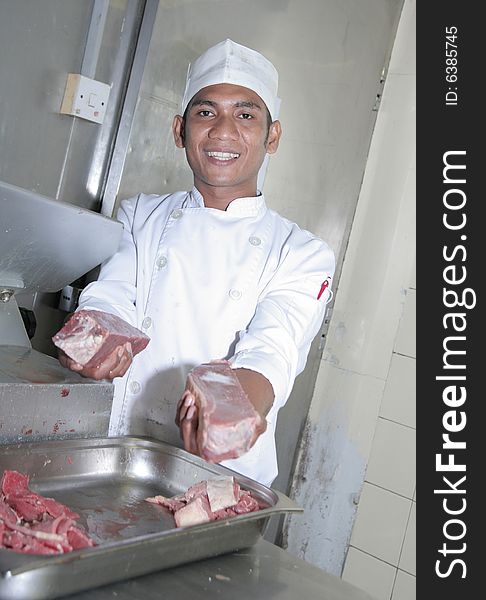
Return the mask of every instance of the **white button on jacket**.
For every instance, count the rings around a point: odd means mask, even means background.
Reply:
[[[224,461],[224,465],[270,486],[277,473],[274,436],[277,414],[290,394],[295,378],[304,368],[310,346],[323,320],[330,287],[318,298],[323,282],[334,274],[334,254],[323,241],[267,208],[263,196],[236,199],[223,211],[205,207],[202,197],[195,188],[190,192],[177,192],[168,196],[142,195],[122,202],[118,215],[125,228],[119,250],[102,267],[99,280],[87,286],[81,295],[79,309],[94,309],[116,314],[138,328],[143,327],[146,314],[151,315],[150,344],[136,357],[125,377],[115,379],[115,394],[110,427],[110,435],[147,435],[181,446],[179,431],[174,422],[177,403],[184,389],[188,371],[196,365],[215,359],[228,358],[234,368],[244,367],[262,373],[274,387],[275,402],[267,417],[268,427],[248,453],[236,460]],[[140,383],[140,393],[135,395],[126,389],[128,380]]]

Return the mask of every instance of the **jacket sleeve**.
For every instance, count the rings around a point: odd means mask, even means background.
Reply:
[[[133,221],[138,197],[122,201],[116,217],[123,225],[123,231],[118,251],[102,264],[98,280],[88,285],[81,294],[78,309],[99,310],[116,315],[135,326],[136,316],[135,310],[136,288],[137,253],[132,233]]]
[[[258,303],[255,313],[247,329],[240,332],[234,355],[230,360],[234,368],[247,368],[263,374],[272,384],[275,396],[273,408],[277,410],[284,405],[291,392],[296,376],[304,369],[311,344],[322,324],[327,304],[331,297],[330,287],[335,268],[335,261],[333,252],[325,243],[310,235],[296,248],[288,250]]]

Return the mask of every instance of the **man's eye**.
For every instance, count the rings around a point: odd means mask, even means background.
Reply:
[[[239,115],[239,117],[245,120],[248,120],[253,119],[253,115],[252,115],[248,113],[243,113]]]
[[[198,112],[199,115],[203,117],[207,117],[211,115],[213,113],[209,110],[202,110]]]

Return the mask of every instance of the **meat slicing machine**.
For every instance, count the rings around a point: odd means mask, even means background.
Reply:
[[[36,193],[0,181],[0,444],[75,437],[98,437],[107,435],[113,395],[113,383],[87,379],[61,366],[57,359],[34,349],[27,334],[16,299],[18,293],[57,292],[98,265],[117,250],[122,231],[122,223],[74,205],[54,200]]]

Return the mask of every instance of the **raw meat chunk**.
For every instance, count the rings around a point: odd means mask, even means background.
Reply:
[[[22,474],[16,471],[8,471],[8,470],[4,472],[0,485],[1,492],[6,495],[9,494],[19,494],[24,492],[28,490],[28,476]]]
[[[73,525],[66,531],[69,544],[72,546],[73,550],[75,550],[87,547],[93,546],[93,543],[89,536],[78,527]]]
[[[198,411],[198,445],[201,450],[201,456],[210,462],[220,462],[224,460],[237,458],[249,450],[256,434],[256,430],[262,419],[248,398],[229,363],[222,361],[198,366],[191,370],[187,378],[186,389],[193,395]]]
[[[0,485],[0,548],[8,549],[30,554],[55,554],[68,552],[95,545],[89,537],[75,522],[79,515],[64,505],[51,498],[46,498],[30,490],[28,486],[28,476],[18,472],[6,470],[3,475]]]
[[[210,506],[213,512],[235,505],[238,502],[240,489],[238,484],[235,482],[233,477],[223,477],[220,479],[207,480],[207,494]]]
[[[212,520],[212,513],[207,498],[200,496],[191,501],[186,505],[175,512],[174,517],[177,527],[189,526],[209,522]]]
[[[1,494],[7,501],[9,506],[14,509],[17,515],[26,521],[39,520],[45,512],[54,518],[61,516],[77,519],[80,516],[64,505],[51,498],[47,498],[39,495],[31,491],[28,487],[28,476],[15,471],[8,470],[4,472],[0,485]]]
[[[80,310],[72,315],[59,332],[54,335],[52,339],[55,345],[65,352],[71,359],[86,367],[95,367],[101,364],[111,353],[117,347],[129,341],[134,356],[146,347],[150,340],[148,336],[119,317],[102,311]]]
[[[162,505],[170,510],[174,516],[176,526],[180,527],[199,524],[222,519],[259,510],[264,507],[247,491],[242,489],[232,476],[223,476],[216,479],[205,480],[192,486],[184,493],[168,498],[161,495],[145,499],[149,502]]]

